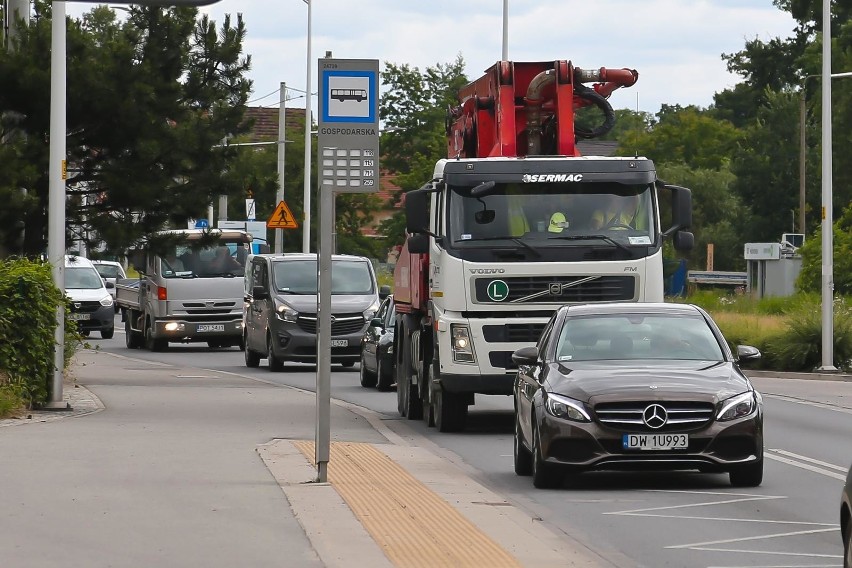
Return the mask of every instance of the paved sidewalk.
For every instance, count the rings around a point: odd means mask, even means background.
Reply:
[[[74,410],[31,412],[29,417],[0,421],[0,476],[4,513],[0,518],[0,565],[11,568],[182,566],[388,567],[399,566],[612,566],[563,533],[557,536],[524,511],[482,486],[453,463],[395,434],[371,411],[332,401],[332,458],[329,464],[329,483],[317,483],[312,457],[316,400],[312,393],[225,373],[169,365],[95,351],[79,352],[64,394]]]

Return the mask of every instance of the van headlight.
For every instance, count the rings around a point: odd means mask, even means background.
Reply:
[[[109,307],[113,306],[114,302],[112,296],[108,294],[108,295],[100,300],[100,304],[105,307]]]
[[[377,300],[371,306],[364,310],[363,315],[364,319],[368,322],[372,320],[377,312],[380,306]]]
[[[728,421],[748,416],[755,412],[757,405],[757,400],[754,392],[746,392],[728,399],[722,403],[722,407],[717,416],[717,420],[722,421]]]
[[[297,322],[300,313],[283,302],[275,300],[275,313],[277,318],[282,321],[292,323]]]

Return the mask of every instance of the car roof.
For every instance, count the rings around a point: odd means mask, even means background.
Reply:
[[[65,255],[65,267],[93,267],[93,263],[88,259],[84,257],[80,256],[72,255]]]
[[[100,264],[105,265],[109,265],[122,266],[120,262],[115,261],[103,260],[90,260],[91,263],[96,265]]]
[[[567,311],[568,317],[592,315],[637,314],[691,315],[703,315],[701,309],[692,304],[656,302],[643,303],[639,302],[618,302],[616,303],[604,303],[569,305],[562,308]]]

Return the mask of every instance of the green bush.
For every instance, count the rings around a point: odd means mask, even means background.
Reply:
[[[775,370],[798,371],[811,372],[822,364],[822,317],[819,303],[803,303],[787,313],[786,330],[769,341],[766,347],[766,355]],[[842,299],[837,299],[834,304],[833,331],[833,365],[840,370],[849,370],[852,359],[852,311]]]
[[[0,371],[6,377],[5,384],[0,384],[7,406],[11,401],[17,400],[30,407],[43,404],[49,400],[54,367],[54,354],[57,305],[65,306],[64,294],[53,284],[50,264],[24,259],[12,259],[0,262]],[[76,328],[72,327],[70,353],[66,350],[65,356],[66,366],[79,340],[75,343]]]

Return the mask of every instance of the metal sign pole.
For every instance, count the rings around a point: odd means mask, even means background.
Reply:
[[[332,186],[320,185],[320,226],[319,277],[318,331],[317,342],[317,382],[316,389],[317,419],[315,439],[315,460],[317,464],[318,482],[326,482],[330,450],[330,407],[331,323],[332,239],[334,191]]]
[[[330,452],[330,380],[332,321],[332,256],[336,248],[334,231],[335,198],[338,193],[364,193],[377,191],[379,178],[378,97],[378,60],[347,60],[325,58],[318,60],[319,73],[318,116],[318,177],[320,216],[318,267],[319,292],[318,296],[317,377],[316,381],[317,405],[315,441],[315,457],[318,475],[317,481],[326,482]]]

